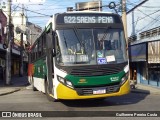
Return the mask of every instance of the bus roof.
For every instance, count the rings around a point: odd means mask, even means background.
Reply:
[[[102,14],[115,14],[117,13],[110,12],[96,11],[73,11],[69,12],[65,12],[59,13],[52,14],[54,15],[50,18],[45,26],[46,27],[49,25],[57,14],[72,14],[81,13],[85,13],[83,14],[89,13]]]
[[[96,11],[70,11],[72,12],[67,12],[57,13],[53,14],[53,15],[48,21],[46,25],[47,27],[50,23],[51,21],[52,23],[52,19],[53,19],[55,15],[60,14],[71,14],[82,13],[86,14],[87,13],[95,13],[99,14],[97,13],[106,14],[115,14],[117,13],[110,12]]]
[[[76,14],[76,13],[80,14],[78,13],[83,14],[83,13],[85,14],[89,13],[88,14],[92,13],[99,14],[109,14],[118,15],[118,14],[111,12],[95,11],[71,11],[69,12],[55,13],[48,21],[46,25],[45,24],[45,29],[44,27],[42,31],[37,37],[37,39],[41,36],[46,29],[50,24],[51,23],[52,23],[56,15],[61,14]],[[37,41],[36,39],[35,43]],[[52,27],[54,26],[53,24]],[[33,43],[33,45],[34,45],[34,44]]]
[[[63,12],[66,13],[72,13],[70,14],[74,13],[72,14],[77,13],[103,13],[114,14],[116,13],[109,12],[97,11],[73,11],[71,12]]]
[[[103,14],[115,14],[117,13],[110,12],[96,11],[71,11],[69,12],[57,13],[52,16],[59,14],[71,14],[82,13],[86,14],[87,13],[93,13],[100,14],[98,13]]]

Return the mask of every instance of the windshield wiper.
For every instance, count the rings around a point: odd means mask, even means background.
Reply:
[[[63,32],[63,36],[65,45],[67,49],[68,49],[68,48],[65,35],[64,34],[64,29]]]
[[[77,31],[77,29],[78,28],[74,27],[74,32],[77,38],[77,40],[80,45],[80,48],[81,52],[83,50],[83,53],[81,54],[87,53],[85,51],[85,47],[81,40],[80,41],[79,35]],[[83,49],[81,50],[81,49],[83,46]]]

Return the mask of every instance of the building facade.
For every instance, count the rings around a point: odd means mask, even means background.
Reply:
[[[102,6],[101,8],[102,4],[102,1],[100,0],[96,0],[98,1],[83,2],[80,2],[75,4],[77,12],[78,11],[102,11]]]
[[[2,10],[0,10],[0,43],[4,43],[4,42],[6,38],[6,32],[7,22],[7,18],[5,14],[4,14]]]
[[[160,19],[159,21],[160,14],[157,6],[160,2],[160,1],[150,0],[144,3],[138,7],[134,9],[128,13],[127,18],[127,25],[129,40],[129,49],[130,69],[130,79],[136,80],[137,82],[142,84],[149,85],[160,88]]]
[[[42,32],[42,28],[40,26],[33,24],[35,23],[27,22],[27,26],[29,30],[29,33],[27,37],[29,37],[27,39],[30,45],[34,45],[33,44],[37,38],[40,33]]]
[[[0,34],[1,38],[0,36],[1,40],[0,38],[0,66],[4,67],[3,68],[3,71],[5,71],[6,59],[6,49],[4,49],[3,44],[6,43],[7,45],[7,25],[8,17],[6,13],[4,12],[2,11],[4,10],[0,10]],[[13,43],[12,46],[11,62],[11,74],[14,75],[19,74],[19,65],[20,51],[19,53],[20,49],[19,46]]]
[[[138,83],[139,83],[160,87],[160,27],[158,27],[153,29],[145,31],[142,33],[140,33],[140,36],[141,40],[133,42],[129,45],[129,51],[130,51],[129,55],[130,61],[131,79],[136,79]]]
[[[22,60],[23,58],[23,73],[26,74],[27,74],[28,60],[28,52],[26,47],[25,49],[25,45],[32,45],[38,35],[42,30],[39,26],[35,26],[37,25],[31,23],[27,23],[27,19],[23,11],[12,11],[12,23],[14,27],[13,32],[14,36],[13,37],[12,47],[11,54],[11,75],[20,75],[21,59],[21,54],[20,52],[23,47]],[[5,43],[7,44],[7,28],[8,14],[9,10],[8,12],[7,4],[8,4],[6,0],[0,0],[0,66],[2,66],[5,71],[6,57],[6,49],[3,48],[3,44]],[[23,40],[23,44],[21,47],[21,43]]]
[[[7,18],[5,14],[4,14],[2,10],[0,10],[0,66],[2,66],[4,70],[5,64],[5,49],[3,47],[3,43],[6,41],[7,37],[6,31],[7,23]]]

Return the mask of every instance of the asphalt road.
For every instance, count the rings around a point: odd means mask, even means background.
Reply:
[[[135,93],[131,93],[129,94],[124,96],[107,98],[103,101],[99,100],[75,100],[70,101],[62,100],[59,102],[52,102],[47,100],[46,95],[38,91],[33,91],[29,89],[21,89],[23,90],[8,95],[0,96],[0,111],[82,111],[82,113],[85,111],[89,113],[89,111],[96,111],[101,112],[108,111],[117,111],[121,113],[121,111],[160,111],[160,106],[159,102],[160,100],[160,96],[158,95],[151,94]],[[95,116],[91,116],[86,118],[87,119],[97,120]],[[79,118],[75,118],[77,119],[84,118],[79,115],[81,114],[77,114]],[[116,117],[115,119],[119,118],[125,120],[124,117]],[[100,117],[100,119],[104,119],[106,118]],[[61,120],[62,118],[63,120],[63,114],[62,116]],[[158,119],[154,117],[154,119]]]

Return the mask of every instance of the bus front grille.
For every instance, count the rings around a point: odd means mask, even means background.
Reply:
[[[60,69],[64,71],[68,74],[75,76],[83,77],[98,76],[109,75],[116,74],[124,70],[124,67],[129,63],[127,62],[123,62],[125,63],[111,64],[95,65],[87,65],[83,66],[85,65],[81,66],[82,65],[78,66],[56,66]]]
[[[116,74],[123,70],[126,64],[127,63],[123,63],[123,64],[110,65],[106,65],[90,66],[86,66],[73,68],[70,72],[71,75],[78,76],[96,76],[109,75]]]
[[[119,91],[120,87],[119,85],[114,85],[112,86],[101,87],[91,88],[76,88],[77,94],[82,96],[83,95],[93,95],[94,94],[93,91],[96,90],[102,90],[102,89],[106,91],[106,92],[102,94],[108,94],[112,93],[117,92]]]

